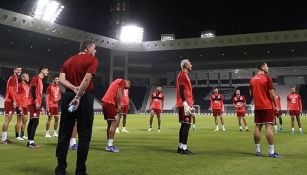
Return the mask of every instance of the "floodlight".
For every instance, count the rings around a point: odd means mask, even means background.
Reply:
[[[120,34],[120,41],[124,42],[128,42],[133,43],[133,42],[138,43],[142,42],[143,38],[143,32],[144,32],[143,28],[133,25],[128,25],[126,26],[122,26]]]
[[[64,8],[64,6],[59,3],[59,2],[51,0],[38,0],[36,4],[34,13],[34,17],[39,19],[53,23],[57,18],[60,13],[61,13]]]
[[[201,34],[201,38],[206,38],[215,37],[215,33],[212,31],[202,31]]]

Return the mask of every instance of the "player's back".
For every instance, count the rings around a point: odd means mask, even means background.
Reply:
[[[268,76],[263,74],[258,74],[251,78],[250,83],[250,87],[252,91],[253,97],[254,99],[255,109],[271,109],[273,108],[273,104],[271,99],[270,98],[269,90],[273,88],[272,85],[272,81],[271,77]]]

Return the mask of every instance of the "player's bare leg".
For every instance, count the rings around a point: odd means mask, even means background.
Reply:
[[[49,131],[50,127],[50,124],[52,120],[52,116],[50,115],[48,115],[48,118],[46,124],[46,131],[45,136],[46,138],[50,138],[51,136]]]
[[[26,126],[27,126],[28,119],[28,115],[23,115],[22,119],[21,132],[21,136],[20,137],[24,139],[28,139],[24,134]]]
[[[222,114],[220,117],[222,128],[223,131],[227,131],[226,130],[224,126],[224,120]]]
[[[107,144],[106,151],[113,152],[119,152],[119,149],[113,145],[113,142],[115,135],[116,128],[118,120],[111,120],[107,121],[108,123],[107,136],[108,140]]]
[[[255,125],[254,136],[254,142],[256,146],[256,156],[260,156],[260,152],[261,152],[260,148],[260,144],[261,134],[262,125],[255,124],[257,125]]]
[[[158,125],[158,132],[160,132],[161,120],[160,114],[158,115],[157,113]]]
[[[152,130],[152,126],[154,115],[155,114],[154,110],[151,110],[150,115],[150,126],[148,130],[150,132]]]
[[[192,128],[194,132],[196,128],[195,122],[196,123],[195,115],[192,115],[193,124]]]
[[[53,135],[54,137],[58,137],[58,130],[59,116],[55,115],[54,118],[54,131]]]
[[[238,120],[239,128],[241,132],[243,131],[242,127],[241,118],[243,117],[238,116]]]
[[[219,131],[218,120],[218,116],[216,116],[214,117],[216,129],[213,131]]]
[[[122,114],[119,114],[119,117],[116,124],[116,132],[115,130],[116,133],[120,133],[119,127],[122,116]]]
[[[74,127],[72,133],[70,141],[70,146],[68,147],[72,150],[77,150],[78,149],[78,145],[76,141],[77,133],[77,122],[76,122]]]
[[[249,132],[247,131],[249,131],[248,128],[247,122],[245,118],[246,117],[242,117],[245,127],[245,131]]]
[[[123,114],[123,119],[122,123],[123,125],[122,132],[124,133],[128,133],[128,131],[126,129],[126,124],[127,114]],[[119,123],[120,123],[120,122],[119,121]]]
[[[295,116],[291,116],[291,133],[294,134],[295,134],[294,124],[295,118]]]
[[[12,118],[12,115],[5,115],[5,119],[3,124],[2,127],[2,138],[1,143],[4,144],[9,144],[13,143],[12,141],[7,138],[7,132],[9,124]]]
[[[302,129],[301,123],[300,116],[296,116],[296,118],[299,128],[299,134],[303,134]]]
[[[17,121],[15,127],[15,139],[18,140],[24,140],[24,139],[20,137],[20,133],[19,132],[21,128],[22,121],[22,117],[24,117],[20,114],[21,115],[17,115]]]
[[[267,123],[266,126],[266,136],[268,144],[268,149],[269,155],[275,154],[274,145],[274,135],[273,124]]]

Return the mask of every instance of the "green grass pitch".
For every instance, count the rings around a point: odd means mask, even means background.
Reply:
[[[262,156],[258,157],[254,156],[255,148],[253,141],[253,117],[247,117],[250,132],[239,132],[237,124],[237,118],[233,116],[225,116],[225,122],[226,132],[214,132],[214,123],[212,117],[196,116],[196,131],[190,130],[188,148],[194,152],[194,155],[181,155],[176,153],[178,141],[178,132],[179,124],[177,121],[177,116],[168,115],[162,116],[162,125],[160,134],[157,131],[157,122],[155,117],[153,132],[147,132],[149,121],[148,115],[129,115],[127,121],[127,129],[130,133],[124,133],[116,134],[114,144],[119,147],[120,153],[110,153],[104,151],[106,140],[106,123],[101,115],[96,115],[94,121],[93,136],[88,157],[87,166],[89,175],[100,175],[104,174],[115,175],[132,175],[136,174],[143,175],[184,175],[188,174],[193,175],[242,175],[276,174],[285,175],[301,175],[307,173],[307,133],[303,135],[296,134],[291,136],[290,131],[290,117],[284,117],[285,133],[275,133],[275,145],[276,151],[284,157],[280,159],[275,159],[267,157],[267,145],[265,137],[265,129],[263,129],[261,143]],[[46,117],[42,115],[36,137],[36,143],[40,144],[42,148],[35,150],[27,149],[25,141],[17,141],[12,145],[0,145],[0,175],[53,175],[56,164],[55,151],[57,140],[56,138],[44,138]],[[68,170],[69,175],[74,174],[76,156],[76,152],[70,150],[68,156]],[[8,134],[10,138],[14,137],[14,127],[16,120],[16,116],[14,116],[9,128]],[[307,118],[302,117],[303,129],[306,128]],[[3,116],[0,116],[0,123],[3,124]]]

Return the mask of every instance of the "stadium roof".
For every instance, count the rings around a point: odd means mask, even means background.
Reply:
[[[307,11],[303,8],[306,7],[297,3],[287,1],[270,4],[253,1],[238,2],[230,1],[198,1],[194,0],[186,1],[146,0],[130,0],[130,19],[134,22],[144,27],[145,31],[145,40],[159,40],[162,33],[174,33],[177,38],[186,38],[199,37],[201,31],[212,30],[218,35],[224,35],[244,33],[266,32],[286,30],[303,29],[307,29]],[[65,7],[65,9],[59,17],[57,23],[108,37],[109,24],[111,19],[110,8],[112,0],[61,0]],[[20,13],[31,0],[19,1],[21,0],[12,0],[8,1],[0,1],[0,7],[2,8]]]

